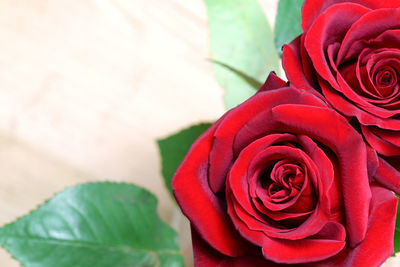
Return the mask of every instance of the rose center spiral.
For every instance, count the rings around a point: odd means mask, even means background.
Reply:
[[[387,66],[383,68],[376,72],[374,79],[375,86],[376,86],[379,88],[385,87],[389,87],[394,86],[397,82],[397,74],[395,70],[391,67]],[[388,93],[390,93],[391,92],[386,92]],[[381,92],[384,93],[386,93],[385,92]]]
[[[281,201],[289,197],[292,197],[298,194],[302,187],[304,180],[304,174],[300,166],[296,165],[298,164],[289,163],[283,160],[275,164],[269,175],[269,179],[266,179],[265,187],[270,198],[275,201]]]

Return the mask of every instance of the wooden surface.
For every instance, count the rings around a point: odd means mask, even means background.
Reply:
[[[132,182],[147,188],[158,196],[161,217],[179,230],[187,261],[187,266],[191,266],[190,243],[187,223],[179,214],[162,183],[160,172],[160,160],[154,139],[167,135],[196,122],[214,120],[223,114],[222,91],[213,77],[209,62],[205,59],[209,56],[206,11],[201,0],[68,0],[60,1],[38,0],[3,0],[0,4],[0,207],[0,224],[9,222],[22,215],[65,187],[88,181],[107,180]],[[277,0],[262,0],[262,4],[270,21],[273,21]],[[19,266],[2,250],[0,256],[0,266]]]

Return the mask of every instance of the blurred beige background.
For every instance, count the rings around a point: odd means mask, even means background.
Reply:
[[[206,10],[201,0],[68,0],[63,1],[37,0],[3,0],[0,4],[0,206],[0,224],[12,221],[65,187],[88,181],[107,180],[132,182],[145,187],[155,193],[159,199],[159,210],[162,218],[180,231],[184,251],[190,267],[190,247],[188,227],[164,187],[160,173],[160,160],[155,140],[196,122],[216,120],[223,112],[222,90],[215,81],[207,58],[209,54]],[[270,23],[274,21],[277,0],[261,0]],[[0,254],[0,266],[19,266],[1,249]],[[400,261],[391,260],[391,266],[400,266]]]

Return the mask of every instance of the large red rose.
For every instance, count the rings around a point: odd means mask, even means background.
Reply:
[[[400,194],[400,175],[395,169],[400,170],[400,159],[391,157],[400,156],[400,28],[400,0],[305,0],[302,11],[302,26],[304,33],[284,48],[283,55],[283,66],[289,81],[298,87],[310,90],[316,89],[331,106],[344,115],[353,120],[355,127],[362,133],[369,144],[382,156],[380,165],[385,165],[386,171],[391,173],[389,181],[379,181]]]
[[[326,106],[324,102],[313,94],[291,87],[275,76],[271,75],[258,93],[242,104],[228,112],[202,135],[193,145],[174,176],[173,183],[174,194],[183,212],[191,222],[196,266],[277,266],[288,264],[319,266],[378,266],[393,252],[393,238],[397,199],[390,191],[369,182],[379,170],[375,151],[367,148],[360,135],[350,126],[345,118]]]

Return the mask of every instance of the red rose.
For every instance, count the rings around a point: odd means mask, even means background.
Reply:
[[[360,135],[350,126],[346,120],[313,94],[291,87],[275,76],[271,75],[258,93],[242,104],[228,112],[202,135],[193,145],[174,176],[173,183],[174,194],[183,212],[191,222],[196,266],[279,266],[275,264],[309,264],[316,266],[377,266],[393,253],[393,238],[397,199],[389,190],[368,183],[378,168],[375,151],[367,149]]]
[[[390,173],[390,180],[381,182],[400,194],[400,174],[382,158],[386,159],[396,168],[400,171],[400,163],[399,158],[386,158],[394,156],[400,156],[400,14],[400,0],[305,0],[302,11],[302,26],[304,33],[283,49],[283,66],[289,81],[298,87],[312,90],[316,89],[331,106],[350,119],[354,118],[354,123],[369,144],[382,156],[380,164]]]

